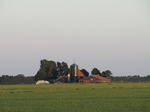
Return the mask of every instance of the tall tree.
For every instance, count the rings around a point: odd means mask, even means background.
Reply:
[[[69,70],[68,66],[66,62],[62,62],[63,74],[64,75],[68,75],[69,71]]]
[[[46,80],[55,79],[57,76],[58,75],[56,63],[53,61],[48,61],[44,59],[45,60],[41,60],[41,65],[39,70],[35,76],[35,80]]]
[[[86,69],[82,69],[80,70],[85,76],[89,76],[89,71],[88,73]]]
[[[110,77],[112,74],[113,73],[109,70],[104,71],[102,72],[102,76],[105,77],[110,78]]]
[[[101,75],[100,71],[96,68],[93,68],[93,70],[91,72],[92,75]]]
[[[57,66],[58,76],[61,76],[63,72],[63,68],[61,63],[59,62],[57,62]]]

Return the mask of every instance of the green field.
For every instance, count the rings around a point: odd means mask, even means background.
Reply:
[[[112,83],[112,86],[107,83],[100,83],[98,84],[61,84],[39,85],[0,85],[0,112],[150,112],[150,83]]]

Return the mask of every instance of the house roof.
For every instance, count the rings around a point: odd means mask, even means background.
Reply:
[[[55,82],[66,82],[67,80],[67,76],[61,76],[55,80],[57,81]]]
[[[103,77],[99,75],[91,75],[91,76],[101,80],[110,80],[107,78]]]
[[[68,77],[64,75],[59,77],[55,80],[64,79],[62,78],[66,78]]]
[[[95,78],[99,80],[110,80],[110,79],[103,77],[99,75],[90,75],[90,76],[83,78],[86,79],[91,78],[89,77]]]
[[[84,75],[79,69],[78,72],[78,76],[84,76]]]

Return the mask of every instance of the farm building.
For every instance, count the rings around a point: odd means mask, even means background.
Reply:
[[[37,84],[49,84],[49,82],[44,80],[40,80],[35,83]]]
[[[71,79],[70,75],[69,73],[66,77],[65,75],[63,76],[58,77],[55,81],[55,83],[61,83],[74,82],[79,82],[77,81],[81,78],[79,77],[84,77],[83,73],[79,70],[78,71],[78,76],[72,78],[73,80],[72,82]]]
[[[83,76],[85,75],[79,70],[78,65],[74,64],[73,63],[70,67],[70,75],[69,79],[70,77],[70,82],[78,82],[78,81],[82,75]],[[68,82],[69,82],[69,81],[68,80]]]
[[[55,83],[61,84],[59,83],[64,83],[68,82],[68,77],[66,76],[61,76],[55,80]]]
[[[110,79],[103,77],[99,75],[91,75],[87,77],[83,77],[83,79],[80,79],[79,82],[86,83],[95,83],[106,82],[110,82]]]
[[[58,77],[55,81],[55,83],[65,83],[70,82],[68,83],[73,82],[71,83],[75,82],[78,82],[80,78],[81,80],[81,77],[84,77],[84,74],[79,70],[78,65],[74,64],[73,63],[70,67],[70,72],[66,77],[65,75]]]
[[[73,83],[77,82],[75,83],[79,82],[82,83],[80,82],[85,83],[95,83],[106,82],[110,82],[110,79],[108,78],[103,77],[99,75],[92,75],[85,77],[87,76],[83,74],[78,67],[78,65],[74,64],[73,63],[70,67],[70,71],[69,71],[68,75],[63,75],[63,74],[56,79],[52,81],[53,80],[49,80],[49,82],[44,80],[40,80],[35,83],[38,84],[45,84],[54,83],[58,84],[65,83]]]

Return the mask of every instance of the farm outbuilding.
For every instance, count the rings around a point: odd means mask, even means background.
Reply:
[[[110,82],[111,80],[107,78],[103,77],[99,75],[91,75],[87,77],[83,77],[85,78],[79,80],[79,82],[86,83],[95,83],[106,82]]]
[[[60,83],[58,84],[63,83],[69,82],[68,81],[68,77],[66,76],[61,76],[55,80],[55,83]]]
[[[40,80],[35,83],[37,84],[49,84],[49,82],[45,80]]]

